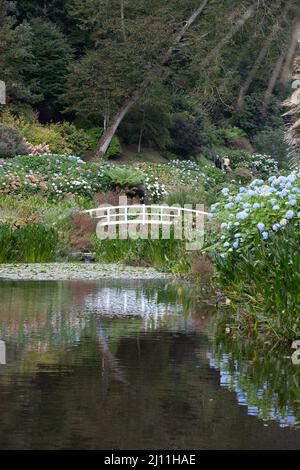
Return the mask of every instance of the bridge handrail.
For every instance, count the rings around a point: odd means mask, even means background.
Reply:
[[[92,209],[88,209],[83,211],[84,213],[88,213],[105,211],[110,210],[108,211],[119,209],[126,209],[126,212],[128,212],[128,209],[136,208],[149,209],[147,208],[163,209],[174,210],[188,212],[198,214],[208,215],[208,213],[204,211],[194,210],[196,209],[190,209],[179,206],[178,207],[174,206],[151,205],[141,205],[136,204],[132,205],[127,205],[113,206],[113,205],[102,207]],[[111,216],[114,215],[121,215],[119,214],[110,214]],[[134,215],[138,215],[136,214],[131,214]],[[148,214],[151,215],[153,214]]]

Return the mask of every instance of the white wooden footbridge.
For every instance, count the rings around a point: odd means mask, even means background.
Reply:
[[[181,220],[203,220],[203,217],[209,214],[202,210],[194,209],[187,207],[160,205],[135,205],[128,205],[110,206],[112,205],[103,206],[93,209],[85,210],[84,213],[89,214],[91,218],[99,219],[98,224],[103,227],[108,226],[133,224],[164,225],[172,225]],[[203,205],[198,205],[197,207],[203,208]]]

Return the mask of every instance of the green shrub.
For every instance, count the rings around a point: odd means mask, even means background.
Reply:
[[[197,154],[200,150],[202,143],[201,136],[197,124],[183,114],[178,113],[173,115],[172,122],[170,130],[170,134],[172,141],[170,148],[175,154],[179,155],[184,158]]]
[[[93,140],[85,130],[81,129],[77,129],[74,125],[67,122],[64,122],[57,127],[60,134],[68,145],[69,148],[74,155],[82,156],[89,150],[93,149]]]
[[[194,207],[197,204],[202,204],[205,197],[205,193],[203,188],[196,192],[193,188],[182,187],[177,189],[173,192],[168,194],[165,200],[167,204],[171,206],[176,204],[177,205],[183,206],[187,204],[193,204]]]
[[[138,185],[142,183],[143,179],[143,175],[137,170],[130,168],[122,166],[111,167],[106,169],[106,174],[111,180],[113,184],[122,188],[129,187],[133,187]]]
[[[230,128],[226,128],[220,129],[220,133],[225,140],[235,138],[241,137],[242,138],[247,136],[245,132],[241,129],[237,127],[234,127]]]
[[[17,129],[9,125],[3,124],[0,123],[0,157],[3,158],[12,157],[18,154],[27,154],[28,152],[26,145],[23,140],[23,138]]]
[[[17,117],[8,112],[4,112],[1,117],[3,122],[15,127],[29,143],[36,145],[47,144],[50,148],[51,152],[56,153],[60,153],[71,154],[72,152],[70,147],[59,131],[59,125],[55,124],[44,125],[40,124],[34,116],[30,117],[21,115]],[[16,154],[26,154],[29,152],[20,151]]]

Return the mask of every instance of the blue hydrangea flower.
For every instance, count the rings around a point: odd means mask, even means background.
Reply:
[[[223,188],[221,192],[224,196],[227,196],[229,193],[229,189],[227,188]]]
[[[262,231],[262,236],[264,240],[267,240],[269,237],[269,233],[265,231],[263,233]]]
[[[281,226],[279,223],[275,223],[272,227],[272,230],[276,232],[279,230],[280,230]]]
[[[241,211],[243,212],[239,212],[236,216],[237,219],[241,220],[245,220],[249,215],[246,211]]]
[[[289,220],[293,218],[294,216],[294,212],[293,210],[289,210],[288,212],[287,210],[286,217],[288,220]]]
[[[260,232],[263,232],[265,228],[265,224],[261,222],[257,224],[257,227]]]

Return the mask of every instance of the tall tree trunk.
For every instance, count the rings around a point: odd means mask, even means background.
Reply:
[[[268,85],[267,89],[265,93],[263,105],[263,114],[265,114],[270,103],[275,86],[278,78],[282,69],[282,68],[287,51],[285,49],[278,59],[275,65],[268,83]]]
[[[226,91],[228,87],[232,81],[234,74],[238,71],[240,66],[243,62],[245,58],[249,55],[249,52],[255,44],[257,40],[257,36],[256,33],[251,34],[249,38],[245,44],[241,54],[237,55],[236,60],[232,57],[232,65],[229,72],[228,70],[225,76],[219,89],[221,94]],[[257,23],[255,30],[259,32],[265,30],[269,17],[264,15],[259,23]],[[270,14],[272,15],[276,14],[276,10],[281,6],[281,0],[278,0],[277,2],[271,5],[271,10]],[[232,21],[235,19],[233,17]]]
[[[248,76],[240,90],[237,105],[237,109],[241,111],[244,107],[245,101],[245,96],[257,73],[266,55],[280,28],[282,23],[285,19],[290,6],[289,2],[285,8],[279,20],[273,27],[271,32],[264,43],[254,64],[248,75]]]
[[[142,97],[153,81],[161,77],[162,73],[161,67],[152,72],[153,78],[149,77],[143,81],[138,90],[135,91],[131,98],[127,100],[113,117],[110,124],[104,132],[96,148],[96,154],[101,158],[104,156],[111,142],[111,141],[123,119],[132,108]],[[198,9],[193,12],[173,41],[173,46],[167,52],[160,65],[163,66],[167,63],[174,51],[173,47],[182,40],[185,34],[188,30],[197,20],[209,2],[209,0],[204,0],[201,4]]]
[[[235,23],[225,36],[219,41],[217,45],[206,57],[201,63],[200,67],[202,71],[210,62],[211,62],[213,58],[217,56],[220,51],[233,37],[242,27],[248,19],[250,19],[255,12],[257,5],[250,5],[244,13]]]
[[[104,156],[120,124],[124,118],[130,110],[140,99],[144,94],[149,86],[151,82],[150,80],[145,80],[142,85],[134,94],[130,99],[126,101],[116,114],[114,116],[111,123],[103,133],[102,137],[98,143],[96,150],[96,154],[101,157]]]
[[[237,105],[237,109],[241,111],[244,107],[245,101],[245,96],[248,92],[249,88],[253,81],[268,51],[271,44],[274,39],[279,27],[276,25],[271,33],[268,37],[259,54],[245,81],[240,90]]]

